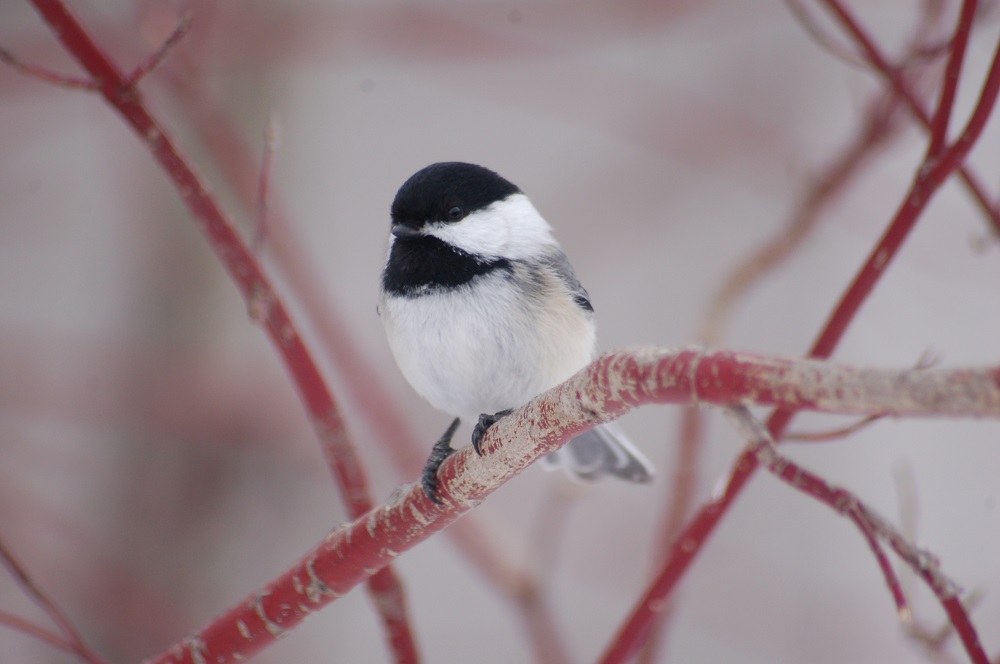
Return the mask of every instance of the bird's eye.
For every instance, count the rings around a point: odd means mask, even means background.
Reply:
[[[447,215],[449,219],[454,221],[463,218],[463,211],[461,207],[457,206],[453,206],[448,210]]]

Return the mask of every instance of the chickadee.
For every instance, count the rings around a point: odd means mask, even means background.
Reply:
[[[392,204],[388,259],[381,276],[379,311],[395,361],[412,387],[438,409],[456,417],[431,454],[421,480],[427,496],[437,504],[437,469],[451,452],[450,441],[462,418],[479,419],[472,438],[476,452],[486,428],[515,408],[569,378],[593,359],[596,337],[591,301],[545,221],[518,187],[489,169],[466,162],[433,163],[414,174],[401,186]],[[549,467],[561,466],[575,477],[591,480],[607,473],[636,483],[652,479],[653,466],[621,433],[605,424],[579,435],[544,460]]]

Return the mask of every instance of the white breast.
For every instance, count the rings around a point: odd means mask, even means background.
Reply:
[[[591,360],[595,343],[595,327],[587,313],[579,308],[555,275],[544,274],[536,298],[516,294],[507,274],[499,270],[477,278],[457,291],[443,291],[412,298],[381,298],[380,310],[390,347],[402,372],[414,389],[438,409],[467,420],[517,406],[568,378]],[[539,304],[544,301],[556,304],[546,307]]]

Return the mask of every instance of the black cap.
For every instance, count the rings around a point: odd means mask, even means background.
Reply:
[[[472,212],[483,209],[520,191],[518,187],[491,170],[474,164],[459,162],[440,162],[428,166],[416,172],[399,188],[391,207],[392,225],[418,229],[430,222],[457,222]]]

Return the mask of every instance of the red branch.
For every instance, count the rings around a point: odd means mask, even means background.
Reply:
[[[303,315],[312,321],[322,341],[318,350],[326,353],[346,380],[348,392],[376,435],[374,441],[385,445],[385,453],[401,476],[413,476],[419,472],[426,460],[419,437],[398,408],[386,408],[393,400],[388,387],[351,337],[330,293],[319,286],[322,282],[278,192],[267,194],[266,248],[302,305]],[[221,171],[247,202],[262,200],[260,173],[268,170],[266,154],[261,172],[252,172],[253,154],[228,118],[214,111],[206,99],[210,94],[207,90],[184,87],[192,80],[186,76],[174,84],[179,88],[178,96],[191,104],[190,116],[210,152],[217,157]],[[458,528],[448,529],[459,549],[484,577],[501,592],[522,606],[538,594],[533,588],[537,583],[534,577],[511,566],[499,541],[492,541],[489,531],[466,519]],[[253,203],[259,217],[260,205]]]
[[[449,457],[439,471],[443,507],[430,502],[418,485],[412,485],[401,495],[335,531],[285,573],[220,616],[202,630],[151,661],[155,664],[208,661],[221,664],[250,656],[318,610],[338,598],[400,554],[437,533],[479,503],[531,463],[597,423],[613,419],[638,406],[654,403],[741,405],[748,403],[858,415],[875,412],[928,416],[976,416],[1000,418],[1000,366],[982,369],[884,370],[851,368],[813,360],[776,359],[741,353],[638,348],[605,355],[561,385],[541,395],[490,428],[483,442],[483,457],[477,456],[468,446]]]
[[[865,300],[897,253],[931,198],[951,174],[959,168],[980,135],[994,108],[1000,83],[1000,43],[997,49],[977,103],[963,132],[939,157],[921,167],[893,219],[832,313],[810,352],[811,357],[829,357]],[[611,641],[601,660],[606,664],[623,662],[633,655],[645,640],[662,606],[688,567],[756,470],[758,462],[753,453],[745,452],[736,460],[720,497],[702,507],[676,540],[663,566]],[[859,41],[873,62],[872,54],[879,55],[872,42],[849,13],[835,0],[827,0],[829,4]],[[780,438],[794,414],[793,410],[776,410],[768,420],[768,428],[775,441]],[[955,625],[971,657],[982,651],[975,632]],[[907,86],[882,58],[883,72],[899,91]],[[913,107],[919,107],[914,98]]]
[[[881,548],[880,541],[885,541],[931,589],[949,617],[951,623],[960,634],[975,635],[975,630],[961,602],[958,586],[943,574],[935,557],[913,545],[898,530],[852,493],[844,489],[832,486],[820,477],[779,454],[770,433],[745,407],[726,409],[729,418],[750,442],[749,450],[767,470],[787,484],[846,516],[859,528],[871,547],[896,603],[898,614],[907,620],[910,612],[897,577]],[[988,664],[988,659],[976,638],[972,643],[965,643],[968,654],[976,664]]]
[[[878,92],[868,104],[863,120],[846,146],[810,183],[779,232],[752,252],[732,269],[712,298],[707,312],[699,328],[698,341],[709,346],[718,346],[728,319],[739,302],[767,274],[775,269],[812,235],[827,208],[862,172],[865,165],[899,133],[902,118],[900,98],[891,90]],[[655,561],[661,564],[694,508],[695,487],[703,435],[705,413],[698,409],[687,409],[683,414],[676,446],[673,478],[669,484],[670,498],[664,513]],[[644,664],[659,661],[658,653],[663,649],[667,630],[672,618],[674,605],[671,601],[661,609],[639,659]],[[926,47],[924,34],[929,26],[925,23],[919,27],[907,51],[911,55]],[[813,25],[804,15],[799,18],[807,25]],[[793,9],[800,9],[798,3],[789,3]]]
[[[937,111],[933,119],[913,92],[904,74],[906,66],[892,66],[886,57],[849,14],[843,12],[848,30],[861,47],[866,61],[891,84],[894,94],[906,104],[912,114],[933,137],[927,153],[930,158],[938,156],[943,148],[960,70],[976,9],[969,3],[965,3],[952,42],[952,48],[962,50],[958,58],[953,50],[946,69]],[[959,176],[982,211],[993,225],[995,232],[1000,233],[1000,202],[991,203],[979,178],[968,165],[962,164],[958,171]],[[804,27],[817,41],[820,45],[830,51],[837,57],[851,64],[856,64],[858,59],[852,55],[846,54],[820,33],[797,0],[791,0],[788,5]],[[941,109],[947,105],[948,114],[943,114]]]
[[[863,28],[838,0],[826,0],[826,4],[859,46],[875,71],[885,78],[914,115],[931,134],[931,143],[928,149],[925,165],[942,156],[943,146],[934,145],[940,140],[944,140],[951,117],[943,117],[939,111],[935,111],[933,119],[925,109],[910,87],[901,70],[892,65]],[[996,232],[1000,233],[1000,205],[990,203],[979,180],[963,162],[958,165],[959,174],[968,189],[992,223]],[[939,104],[951,106],[960,73],[958,69],[965,57],[957,57],[953,53],[948,63]],[[974,17],[974,2],[965,2],[954,37],[954,46],[962,49],[962,56],[971,30],[971,22]],[[985,117],[990,115],[991,107]]]
[[[826,324],[810,355],[816,357],[829,357],[850,322],[900,247],[931,198],[952,173],[959,168],[982,132],[994,108],[1000,86],[1000,42],[997,49],[977,103],[962,133],[950,147],[923,164],[890,225]],[[829,4],[840,12],[844,11],[836,0],[829,0]]]
[[[398,408],[387,407],[393,400],[387,387],[351,337],[329,290],[322,288],[322,282],[278,191],[270,191],[266,176],[273,168],[275,135],[270,119],[265,134],[265,150],[260,169],[254,172],[255,159],[245,140],[228,117],[213,108],[210,89],[191,85],[198,80],[197,67],[171,77],[177,98],[189,104],[189,117],[199,131],[200,137],[235,190],[241,193],[248,210],[254,210],[257,220],[254,242],[255,251],[266,249],[299,302],[304,318],[316,328],[321,342],[317,351],[327,354],[345,380],[347,398],[352,399],[375,433],[374,442],[384,445],[386,455],[402,477],[418,474],[426,459],[420,439]],[[541,587],[541,577],[511,563],[505,545],[477,521],[467,518],[447,531],[458,549],[489,584],[511,603],[540,661],[561,661],[557,654],[564,649]]]
[[[134,83],[162,58],[163,48],[127,77],[106,56],[60,0],[31,0],[68,52],[72,54],[89,74],[94,88],[133,128],[172,181],[246,301],[251,318],[264,326],[279,352],[314,423],[324,453],[350,515],[356,517],[372,508],[365,473],[356,456],[335,401],[283,304],[255,259],[193,169],[144,105]],[[416,662],[418,658],[406,614],[402,588],[390,568],[369,587],[394,647],[398,662]],[[183,34],[183,24],[168,44]]]
[[[355,521],[335,531],[288,572],[155,661],[236,661],[263,648],[313,612],[383,569],[394,557],[448,525],[537,458],[587,428],[645,403],[765,404],[779,407],[769,421],[770,436],[779,437],[795,411],[804,408],[854,414],[884,414],[1000,416],[1000,368],[893,372],[836,367],[817,362],[774,360],[736,353],[672,352],[644,349],[605,356],[566,383],[535,400],[491,429],[484,443],[485,457],[479,458],[465,450],[452,456],[441,469],[445,508],[434,507],[415,486],[392,503],[371,510],[362,468],[357,463],[333,398],[277,295],[221,210],[142,103],[132,78],[119,72],[58,0],[31,0],[62,42],[91,75],[90,83],[132,126],[170,177],[246,299],[253,320],[263,323],[283,358],[314,421],[328,459]],[[952,146],[932,151],[888,229],[832,315],[812,352],[817,356],[829,355],[934,193],[964,159],[985,125],[996,99],[1000,68],[995,58],[978,104],[963,132]],[[760,462],[759,454],[749,451],[740,458],[721,499],[706,507],[684,534],[656,584],[614,645],[617,661],[634,651],[649,623],[650,606],[659,606]],[[946,607],[970,654],[978,655],[975,632],[960,606]],[[401,589],[390,576],[371,588],[378,597],[392,597],[393,608],[403,608]],[[946,134],[948,117],[939,121],[955,92],[943,88],[932,135]],[[416,657],[404,613],[397,656],[402,661]],[[948,67],[958,79],[962,59],[953,53]],[[866,525],[877,523],[873,515],[856,512]],[[903,556],[904,544],[889,537],[889,544]],[[834,0],[828,4],[853,21]]]
[[[930,125],[931,139],[927,154],[927,161],[938,158],[945,149],[949,125],[951,120],[954,101],[973,23],[978,6],[978,0],[965,0],[951,44],[951,49],[942,84],[938,105]]]

